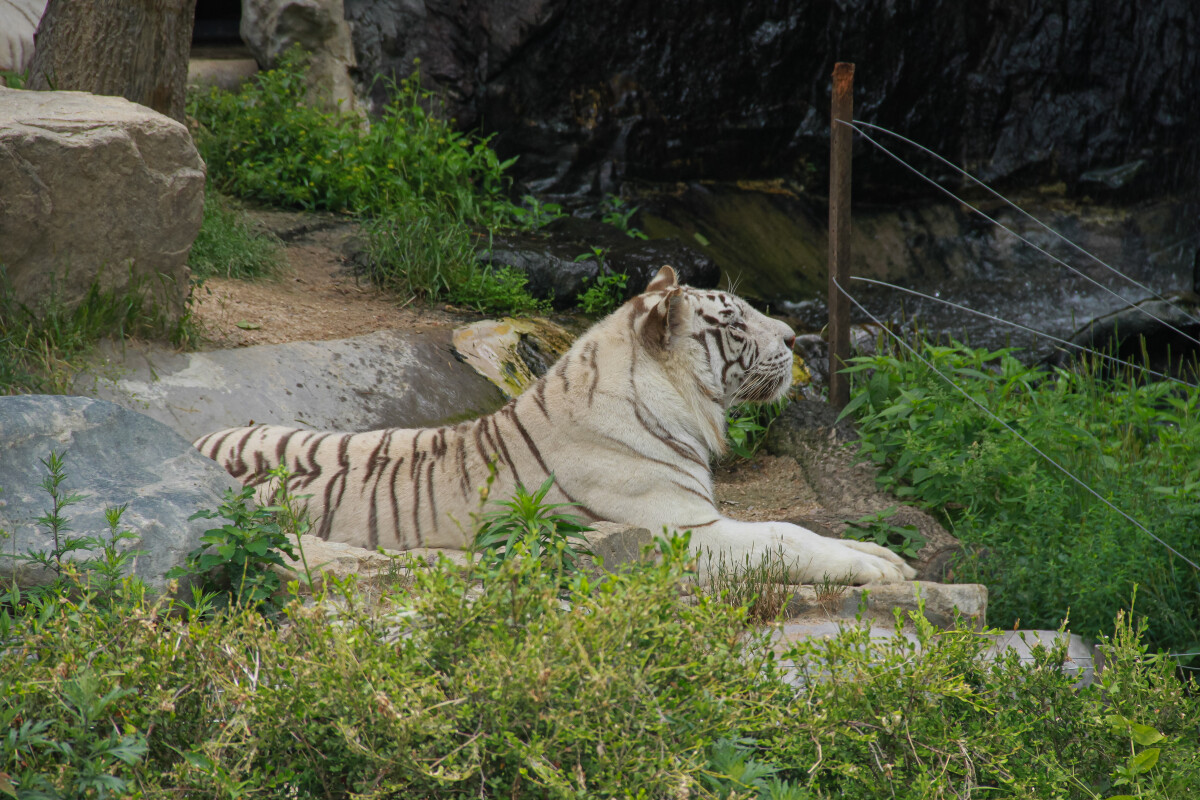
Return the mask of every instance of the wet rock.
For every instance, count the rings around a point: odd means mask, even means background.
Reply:
[[[458,355],[481,375],[489,380],[509,399],[518,396],[568,350],[574,338],[571,334],[548,320],[532,318],[506,318],[501,320],[485,320],[457,328],[453,334],[453,346]]]
[[[915,527],[925,541],[911,564],[917,571],[917,580],[940,582],[949,578],[955,558],[962,550],[962,544],[944,529],[932,516],[920,509],[904,505],[895,497],[876,488],[874,467],[855,458],[854,450],[847,446],[858,438],[849,420],[836,421],[837,413],[823,401],[797,400],[792,402],[770,428],[763,448],[770,454],[795,458],[821,509],[786,520],[827,536],[840,538],[850,526],[848,522],[893,511],[886,521],[890,525]]]
[[[1148,367],[1156,373],[1190,381],[1197,380],[1197,365],[1200,361],[1200,296],[1182,292],[1159,299],[1148,300],[1093,320],[1068,339],[1076,348],[1063,347],[1047,360],[1057,366],[1065,366],[1075,362],[1089,350]],[[1113,365],[1108,371],[1120,371],[1120,367]]]
[[[4,545],[7,552],[48,552],[55,546],[51,532],[34,521],[49,510],[52,501],[40,484],[47,473],[41,462],[54,451],[64,459],[66,479],[61,486],[65,493],[81,493],[84,499],[62,510],[74,536],[109,537],[105,508],[127,504],[120,529],[132,531],[138,539],[117,545],[120,550],[140,549],[148,552],[133,559],[133,572],[157,592],[166,588],[165,572],[185,561],[212,521],[188,519],[199,509],[217,509],[225,490],[239,485],[220,467],[194,450],[188,441],[158,421],[105,401],[79,397],[41,396],[0,396],[0,437],[5,451],[0,461],[0,529],[15,537]],[[49,582],[53,575],[23,562],[4,559],[1,572],[24,587]],[[86,553],[74,552],[67,559],[86,557]]]
[[[295,425],[324,430],[360,431],[387,427],[425,427],[491,413],[505,402],[498,389],[455,356],[448,332],[410,333],[386,330],[346,340],[263,345],[223,351],[179,353],[159,348],[128,345],[76,381],[76,391],[105,398],[142,412],[174,428],[190,440],[210,431],[250,422]]]
[[[489,249],[478,252],[480,262],[495,267],[510,266],[526,274],[529,280],[527,287],[535,297],[550,299],[556,309],[575,307],[579,293],[583,293],[599,274],[626,273],[629,277],[626,286],[626,299],[640,293],[664,264],[675,267],[682,283],[703,288],[716,286],[721,274],[712,259],[684,242],[673,240],[644,240],[633,238],[613,226],[586,219],[564,217],[550,223],[535,234],[507,234],[493,237]]]
[[[187,255],[202,221],[205,167],[184,125],[123,98],[68,91],[40,92],[0,89],[0,260],[15,300],[39,312],[52,297],[68,307],[77,305],[95,283],[102,289],[118,292],[132,288],[149,295],[169,316],[182,314],[188,289]]]

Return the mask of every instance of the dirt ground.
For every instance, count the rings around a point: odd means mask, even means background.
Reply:
[[[204,350],[301,341],[343,339],[385,329],[425,330],[459,326],[480,316],[446,306],[433,306],[383,292],[357,277],[343,255],[346,241],[356,233],[352,224],[338,218],[270,211],[254,213],[255,218],[282,239],[288,267],[278,279],[253,282],[214,278],[207,279],[195,295],[194,315],[205,338]],[[816,507],[795,460],[761,454],[752,461],[719,466],[715,470],[718,501],[724,514],[743,520],[770,520],[802,515]]]

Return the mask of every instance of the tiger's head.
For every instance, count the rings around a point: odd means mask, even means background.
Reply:
[[[679,284],[675,269],[664,265],[649,284],[645,292],[631,301],[635,308],[634,326],[644,348],[668,366],[673,362],[684,364],[707,394],[724,408],[743,402],[766,403],[783,398],[792,382],[794,331],[785,323],[765,316],[734,295],[724,291],[697,289]]]

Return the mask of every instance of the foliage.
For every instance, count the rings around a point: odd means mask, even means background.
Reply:
[[[168,578],[198,577],[204,591],[222,593],[227,604],[237,608],[278,608],[277,595],[282,587],[282,579],[271,567],[286,567],[283,557],[298,558],[290,540],[307,530],[307,521],[297,513],[286,487],[289,475],[287,468],[281,465],[267,472],[267,480],[275,483],[276,505],[252,506],[256,488],[244,487],[238,491],[227,489],[222,503],[217,511],[205,509],[196,512],[190,519],[227,519],[227,524],[206,531],[200,538],[200,546],[188,554],[185,564],[171,569],[167,574]]]
[[[576,300],[581,310],[587,315],[596,316],[608,314],[625,302],[626,288],[629,278],[628,274],[613,272],[605,263],[606,250],[599,247],[593,247],[591,252],[575,257],[575,263],[593,258],[598,261],[598,272],[592,284],[583,292],[577,295]],[[585,277],[584,282],[589,282]]]
[[[757,404],[750,403],[734,405],[726,411],[727,428],[726,437],[729,453],[725,456],[725,460],[749,460],[754,456],[765,441],[769,428],[788,405],[787,397],[773,403]]]
[[[602,222],[612,225],[625,233],[630,237],[643,240],[648,239],[647,235],[639,229],[631,226],[631,219],[639,210],[639,206],[628,206],[624,200],[618,196],[610,193],[606,195],[602,208]]]
[[[50,550],[0,554],[0,558],[7,558],[40,565],[55,574],[55,581],[49,588],[42,588],[33,594],[60,591],[80,581],[101,595],[106,596],[116,592],[134,559],[147,551],[136,549],[122,549],[121,543],[139,538],[129,530],[121,530],[121,519],[128,505],[106,508],[107,536],[89,534],[70,536],[71,524],[64,512],[66,508],[84,499],[86,495],[66,491],[63,485],[67,479],[64,455],[52,449],[46,459],[40,459],[46,471],[40,486],[50,498],[51,507],[34,521],[49,531],[54,544]],[[70,554],[78,554],[67,560],[63,558]]]
[[[28,68],[26,70],[19,72],[11,70],[0,70],[0,80],[5,87],[12,89],[24,89],[28,76]]]
[[[886,521],[897,513],[899,507],[893,507],[874,514],[866,515],[855,521],[846,520],[849,526],[844,535],[849,538],[873,543],[890,549],[905,558],[915,558],[926,540],[919,532],[915,525],[895,525]]]
[[[285,262],[280,242],[272,235],[256,229],[246,213],[217,191],[209,188],[205,198],[203,222],[189,254],[188,263],[195,279],[215,277],[251,279],[277,276],[283,269]]]
[[[377,215],[407,206],[445,213],[464,223],[496,227],[512,219],[512,204],[503,196],[508,183],[504,173],[512,162],[500,162],[486,141],[459,133],[429,110],[438,106],[435,95],[421,88],[418,74],[389,88],[391,100],[367,126],[357,114],[323,111],[307,102],[306,55],[297,47],[283,54],[276,69],[261,72],[236,93],[215,88],[189,96],[188,113],[198,121],[197,145],[209,168],[209,178],[222,192],[286,206]]]
[[[4,265],[0,264],[0,394],[35,393],[67,393],[84,359],[101,339],[139,336],[165,338],[177,345],[184,345],[196,336],[189,312],[174,316],[159,302],[159,298],[173,291],[173,283],[163,275],[156,280],[130,273],[123,286],[109,287],[105,276],[98,276],[77,304],[69,307],[63,299],[58,282],[54,282],[45,297],[33,308],[15,299]]]
[[[879,483],[900,497],[933,508],[975,554],[958,568],[960,579],[977,579],[990,586],[989,616],[1008,625],[1019,619],[1025,627],[1055,628],[1069,613],[1075,631],[1090,636],[1102,631],[1121,608],[1135,583],[1144,586],[1141,610],[1151,618],[1150,642],[1176,652],[1200,652],[1200,575],[1170,554],[1165,548],[1044,459],[913,357],[887,354],[853,359],[857,386],[846,412],[858,416],[863,455],[880,467]],[[1074,476],[1196,562],[1200,555],[1200,390],[1173,383],[1145,383],[1128,376],[1105,377],[1093,367],[1048,371],[1022,365],[1011,350],[988,351],[926,343],[920,352],[941,372]]]
[[[527,232],[535,232],[557,219],[566,216],[560,204],[540,201],[536,196],[527,194],[522,197],[522,205],[513,207],[511,211],[514,221],[518,228]]]
[[[505,561],[515,558],[539,560],[551,571],[558,574],[560,586],[566,590],[579,570],[578,557],[594,555],[587,545],[586,531],[592,530],[578,517],[558,510],[573,505],[569,503],[547,504],[544,498],[555,482],[551,474],[532,495],[520,483],[510,500],[493,502],[497,509],[479,515],[472,549],[481,556],[481,567],[488,572],[496,571]]]
[[[544,310],[549,304],[534,299],[526,289],[527,276],[511,267],[491,268],[480,265],[471,242],[473,235],[468,227],[445,212],[410,205],[398,208],[366,221],[364,225],[369,254],[367,274],[375,283],[403,294],[428,300],[445,300],[483,312],[529,313]]]

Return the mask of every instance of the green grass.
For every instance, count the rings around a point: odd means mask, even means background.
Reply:
[[[1090,637],[1106,629],[1138,584],[1138,612],[1150,618],[1147,639],[1153,646],[1181,653],[1200,652],[1200,575],[1141,530],[1047,462],[910,356],[883,355],[855,360],[856,388],[849,409],[857,417],[865,455],[879,467],[881,484],[903,498],[934,509],[974,554],[955,571],[958,580],[980,580],[990,587],[989,620],[1001,626],[1056,628],[1069,615],[1071,630]],[[1021,364],[1009,349],[994,352],[925,344],[921,353],[987,408],[1099,494],[1194,561],[1200,561],[1200,393],[1175,383],[1144,383],[1123,375],[1105,379],[1096,368],[1047,372]]]
[[[281,206],[348,213],[364,221],[369,276],[381,285],[413,298],[448,301],[482,311],[529,312],[544,307],[526,292],[524,276],[512,270],[493,271],[477,263],[472,237],[507,227],[535,225],[553,209],[535,207],[534,213],[513,204],[505,193],[510,184],[505,172],[512,162],[501,162],[484,140],[457,131],[434,113],[439,104],[431,93],[421,89],[416,75],[392,87],[392,101],[369,124],[356,115],[324,111],[307,104],[304,55],[295,49],[284,56],[278,68],[263,72],[236,94],[215,88],[189,96],[188,111],[200,123],[195,142],[209,167],[209,182],[222,193]]]
[[[12,296],[4,268],[0,264],[0,394],[68,392],[76,373],[99,341],[106,338],[121,339],[129,337],[162,338],[181,346],[197,337],[187,310],[177,319],[155,299],[161,295],[153,279],[131,277],[123,289],[104,288],[99,279],[91,285],[81,301],[72,307],[64,303],[55,287],[35,308],[18,302]]]
[[[206,193],[202,226],[192,246],[188,260],[194,279],[202,280],[209,277],[235,278],[245,280],[279,277],[286,264],[281,243],[272,235],[258,229],[245,212],[219,193],[210,188]]]

